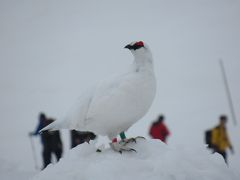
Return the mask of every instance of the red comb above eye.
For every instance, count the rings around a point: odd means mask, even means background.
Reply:
[[[140,46],[144,46],[144,43],[141,41],[137,42],[136,41],[135,45]]]

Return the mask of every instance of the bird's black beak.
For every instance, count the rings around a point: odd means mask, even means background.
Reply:
[[[132,46],[131,45],[127,45],[123,48],[132,49]]]

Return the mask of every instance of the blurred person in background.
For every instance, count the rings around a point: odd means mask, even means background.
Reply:
[[[212,148],[214,153],[215,152],[216,152],[222,155],[226,163],[227,163],[227,154],[226,150],[229,148],[233,154],[234,152],[233,147],[231,143],[228,135],[226,126],[227,120],[227,116],[223,115],[221,115],[219,119],[219,123],[217,126],[210,130],[210,144],[209,148]]]
[[[154,139],[159,139],[165,143],[167,138],[170,134],[170,132],[167,127],[164,123],[164,119],[165,119],[163,115],[160,115],[157,120],[158,121],[153,122],[151,126],[149,131],[149,135]]]
[[[42,154],[43,162],[43,170],[49,164],[52,162],[51,160],[51,156],[53,153],[56,157],[57,162],[62,157],[63,147],[59,131],[44,131],[40,133],[39,132],[40,130],[54,121],[53,119],[47,118],[45,114],[44,113],[40,113],[39,116],[39,121],[36,129],[34,132],[30,132],[29,135],[31,136],[35,136],[40,135],[43,148]]]

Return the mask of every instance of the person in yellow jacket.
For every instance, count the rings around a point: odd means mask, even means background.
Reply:
[[[218,153],[222,155],[226,163],[227,163],[227,155],[226,151],[228,147],[229,148],[233,154],[233,148],[229,139],[227,132],[226,125],[227,121],[227,117],[225,115],[221,115],[219,125],[212,129],[211,136],[211,142],[213,150]]]

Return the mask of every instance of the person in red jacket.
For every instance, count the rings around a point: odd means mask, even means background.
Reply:
[[[164,123],[163,120],[164,122],[164,116],[162,115],[160,115],[157,121],[153,122],[152,126],[150,128],[149,135],[154,139],[159,139],[164,142],[166,143],[166,139],[170,134],[169,130],[168,129]]]

